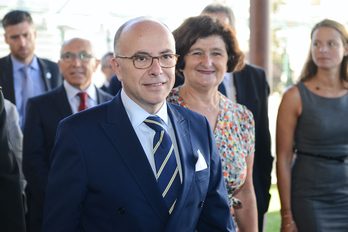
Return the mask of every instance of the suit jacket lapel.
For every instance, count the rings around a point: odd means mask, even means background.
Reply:
[[[196,151],[193,151],[189,125],[187,119],[182,116],[171,104],[167,104],[168,106],[168,114],[170,118],[175,132],[176,138],[177,143],[180,155],[180,158],[183,176],[183,180],[181,190],[178,197],[176,205],[172,213],[170,218],[170,222],[168,223],[167,228],[173,228],[177,217],[181,215],[181,211],[185,208],[185,204],[186,200],[189,196],[189,191],[191,187],[194,182],[195,174],[195,165],[198,159],[198,155]]]
[[[45,63],[41,60],[42,59],[37,58],[41,71],[41,76],[45,84],[46,90],[48,90],[52,89],[51,82],[49,81],[52,76],[52,75]]]
[[[107,101],[108,99],[105,98],[105,95],[102,94],[100,90],[101,89],[99,89],[95,87],[97,95],[97,104],[100,104]]]
[[[3,78],[2,83],[6,83],[2,86],[3,93],[4,91],[4,96],[6,96],[6,99],[10,100],[13,104],[16,104],[15,100],[14,81],[13,72],[13,68],[11,58],[11,56],[10,55],[5,58],[5,62],[1,65],[3,66],[2,70],[4,70],[4,74],[3,72],[2,77]]]
[[[62,85],[56,89],[54,94],[53,97],[53,101],[56,106],[62,117],[62,118],[66,118],[68,116],[72,115],[72,110],[69,102],[67,96],[66,91],[63,85]]]
[[[233,79],[237,94],[237,102],[241,104],[243,104],[245,102],[246,96],[245,89],[247,88],[244,88],[245,82],[245,77],[243,80],[243,76],[242,71],[237,72],[233,73]]]
[[[108,103],[109,104],[107,116],[107,121],[104,123],[100,123],[103,129],[111,141],[116,150],[115,154],[120,156],[124,162],[132,176],[137,183],[140,189],[147,199],[159,218],[166,224],[169,217],[167,208],[163,199],[159,191],[155,191],[158,187],[155,177],[144,151],[132,126],[121,100],[120,93],[115,98]],[[119,133],[123,131],[123,134]]]

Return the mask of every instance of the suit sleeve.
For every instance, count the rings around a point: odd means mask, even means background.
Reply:
[[[9,148],[8,143],[6,123],[6,113],[4,107],[4,101],[2,91],[0,91],[0,225],[1,231],[16,231],[20,232],[25,231],[24,211],[23,206],[21,190],[20,185],[19,170],[17,162],[13,152]]]
[[[210,160],[210,178],[208,190],[200,218],[198,222],[197,229],[198,232],[221,231],[235,231],[235,229],[229,206],[227,191],[225,182],[223,176],[222,169],[222,165],[220,155],[216,144],[215,139],[211,131],[208,121],[206,121],[209,132],[209,146],[211,150],[209,151],[211,155]]]
[[[47,183],[47,178],[49,170],[50,165],[47,159],[47,154],[45,142],[45,137],[42,123],[41,118],[35,103],[32,99],[28,99],[27,105],[26,122],[25,120],[23,143],[23,172],[28,183],[28,185],[36,201],[40,203],[43,208],[44,202],[45,194]]]
[[[58,127],[55,143],[51,156],[51,168],[48,177],[48,182],[45,202],[43,222],[42,232],[69,231],[69,232],[80,231],[80,227],[84,200],[87,192],[87,174],[80,141],[79,142],[76,135],[67,121],[63,120]]]
[[[9,101],[5,100],[5,105],[7,116],[8,139],[10,147],[13,151],[15,155],[16,159],[18,163],[20,175],[21,185],[21,189],[23,192],[26,185],[26,183],[22,170],[22,163],[23,155],[22,151],[23,143],[23,136],[19,123],[19,117],[16,106],[14,105]]]

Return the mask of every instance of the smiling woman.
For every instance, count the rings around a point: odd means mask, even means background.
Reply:
[[[256,202],[252,177],[255,142],[254,138],[255,134],[253,115],[245,106],[232,102],[218,91],[218,86],[222,81],[226,71],[232,72],[244,66],[244,55],[240,49],[234,33],[229,27],[218,19],[207,16],[190,17],[177,29],[173,32],[176,42],[177,52],[180,56],[176,68],[177,73],[185,78],[183,85],[173,89],[167,100],[172,103],[188,108],[203,115],[208,119],[216,141],[221,157],[226,185],[229,197],[231,210],[235,220],[236,227],[243,231],[258,232]]]

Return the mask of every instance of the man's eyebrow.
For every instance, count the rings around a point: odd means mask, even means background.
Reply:
[[[141,51],[139,51],[135,53],[134,56],[139,55],[149,55],[150,57],[150,53]]]
[[[165,50],[159,53],[162,54],[174,54],[174,53],[171,49],[167,49]]]
[[[139,55],[146,55],[150,56],[152,55],[148,52],[143,51],[139,51],[135,53],[134,56]],[[167,49],[163,51],[158,54],[173,54],[173,51],[171,49]]]

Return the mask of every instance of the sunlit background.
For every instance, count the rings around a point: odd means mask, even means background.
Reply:
[[[97,58],[101,58],[105,53],[113,50],[112,44],[114,35],[119,26],[129,19],[141,16],[150,16],[164,22],[172,30],[176,29],[187,17],[199,15],[203,8],[208,4],[214,2],[221,2],[231,7],[236,17],[236,32],[242,50],[248,54],[249,46],[249,10],[250,4],[249,0],[224,0],[219,1],[207,0],[109,0],[98,0],[94,1],[82,0],[62,0],[58,1],[44,0],[0,0],[0,20],[8,11],[17,9],[29,11],[33,18],[37,31],[36,47],[35,54],[39,57],[58,62],[60,46],[64,40],[74,37],[81,37],[89,39],[95,45]],[[286,87],[296,82],[308,53],[311,28],[318,22],[326,18],[336,20],[347,26],[348,22],[348,0],[269,0],[270,14],[270,28],[265,28],[270,34],[270,48],[272,64],[268,74],[272,91],[269,100],[269,107],[270,129],[272,137],[272,152],[275,157],[274,143],[276,115],[281,96]],[[278,215],[279,204],[276,189],[272,189],[272,202],[269,211]],[[2,36],[0,36],[0,57],[8,55],[9,49]],[[101,86],[105,80],[103,74],[98,70],[93,77],[93,81],[97,86]],[[272,184],[277,182],[273,172]],[[276,223],[275,231],[279,231],[279,224]],[[0,34],[5,32],[0,25]],[[272,231],[271,227],[265,231]]]
[[[199,15],[203,8],[214,0],[177,0],[173,1],[165,0],[129,0],[125,1],[115,0],[99,0],[95,1],[81,0],[63,0],[59,1],[37,0],[0,0],[0,20],[10,10],[19,9],[29,11],[32,16],[38,32],[35,52],[37,56],[57,61],[59,57],[60,44],[65,40],[76,36],[90,39],[96,48],[97,56],[99,58],[108,51],[112,51],[112,43],[114,35],[119,26],[129,19],[140,16],[150,16],[164,22],[172,30],[176,29],[186,17]],[[272,91],[281,93],[285,87],[292,83],[297,79],[307,54],[310,40],[309,36],[311,28],[314,24],[325,18],[333,19],[347,25],[347,18],[348,1],[336,0],[269,0],[270,10],[270,36],[272,67],[268,74],[272,84]],[[226,3],[235,12],[237,36],[243,51],[248,52],[249,48],[249,0],[221,0],[216,2]],[[0,40],[0,56],[5,56],[10,52],[1,35]],[[98,86],[104,82],[104,76],[98,71],[92,80]],[[2,27],[0,33],[4,33]]]

